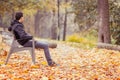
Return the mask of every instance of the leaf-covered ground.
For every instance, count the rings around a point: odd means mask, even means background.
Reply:
[[[44,53],[42,49],[38,50],[35,51],[36,55],[36,61],[37,61],[36,65],[32,65],[31,61],[31,57],[29,53],[30,52],[21,52],[13,54],[10,59],[8,64],[4,66],[4,62],[6,58],[6,54],[8,53],[9,48],[10,47],[4,44],[1,44],[0,49],[1,49],[0,54],[0,80],[120,80],[120,52],[109,50],[93,48],[92,50],[85,50],[78,48],[71,47],[67,45],[62,43],[58,43],[58,47],[55,49],[50,49],[51,55],[54,61],[60,65],[56,67],[51,67],[47,66],[46,59],[45,61]]]

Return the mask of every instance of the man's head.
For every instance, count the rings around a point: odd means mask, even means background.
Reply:
[[[16,12],[15,19],[20,22],[22,23],[24,21],[23,14],[22,12]]]

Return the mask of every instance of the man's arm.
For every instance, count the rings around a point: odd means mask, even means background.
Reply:
[[[34,38],[30,35],[28,35],[22,27],[18,25],[18,26],[13,30],[17,32],[21,40],[22,39],[30,39]]]

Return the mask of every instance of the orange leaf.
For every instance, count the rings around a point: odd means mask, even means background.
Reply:
[[[41,66],[36,65],[32,65],[31,68],[35,68],[36,69],[40,67]]]
[[[12,80],[24,80],[26,79],[19,77],[21,78],[15,78]]]

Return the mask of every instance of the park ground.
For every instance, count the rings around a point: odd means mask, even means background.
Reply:
[[[4,65],[4,62],[6,58],[8,51],[9,53],[10,46],[9,46],[6,44],[1,42],[0,49],[0,80],[120,80],[120,52],[118,51],[102,49],[99,49],[95,47],[90,49],[84,49],[76,47],[69,45],[69,43],[61,42],[57,42],[58,47],[54,49],[50,49],[51,56],[55,62],[59,64],[59,66],[53,67],[49,67],[44,56],[44,53],[42,49],[38,50],[35,51],[36,55],[36,60],[37,62],[34,66],[32,63],[30,53],[26,51],[24,52],[14,53],[11,57],[7,65]]]

